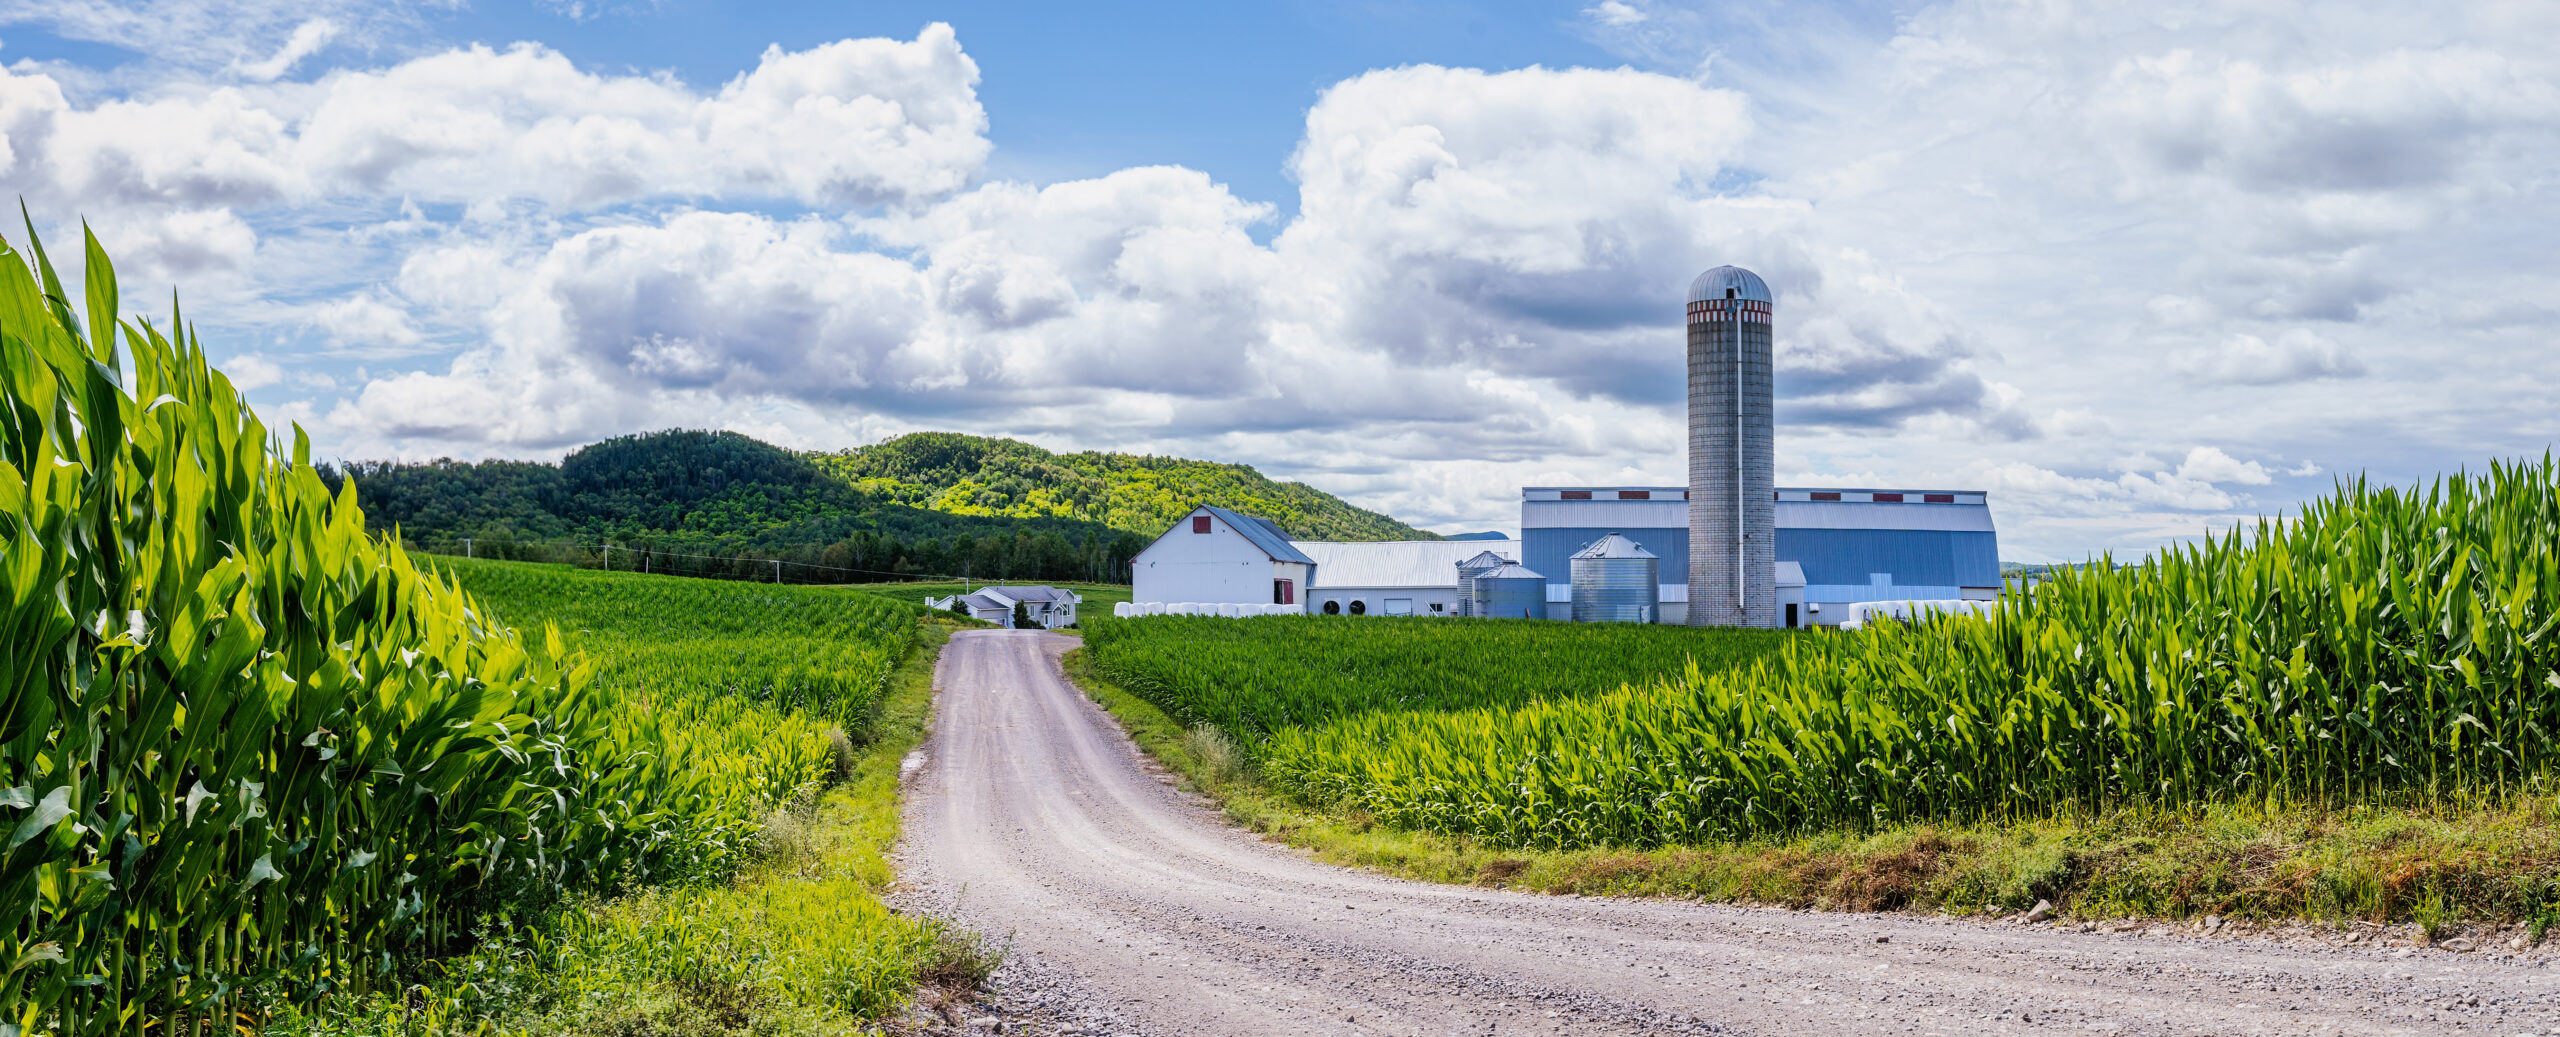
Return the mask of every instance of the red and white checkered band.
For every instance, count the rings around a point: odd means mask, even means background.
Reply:
[[[1693,324],[1735,321],[1765,324],[1771,323],[1772,307],[1770,303],[1756,300],[1732,299],[1710,299],[1690,302],[1687,309],[1688,321]]]

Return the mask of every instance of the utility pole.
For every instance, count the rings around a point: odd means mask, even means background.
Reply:
[[[781,563],[778,559],[773,561],[775,577],[774,581],[778,586],[781,581]]]
[[[463,542],[466,547],[466,558],[469,559],[473,557],[472,548],[472,538],[463,538]]]

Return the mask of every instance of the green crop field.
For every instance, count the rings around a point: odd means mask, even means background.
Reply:
[[[837,775],[878,711],[882,683],[914,634],[916,610],[875,596],[489,566],[426,567],[367,530],[354,492],[330,493],[299,434],[282,450],[173,313],[166,328],[119,318],[114,268],[90,238],[79,313],[39,248],[0,254],[0,571],[7,572],[0,744],[0,1033],[98,1034],[187,1031],[320,1012],[397,990],[561,905],[626,890],[712,889],[773,851],[769,820]],[[886,951],[853,939],[831,947],[842,968],[803,976],[830,1004],[859,1015],[891,999],[930,928],[881,920],[828,931],[881,933]],[[831,894],[831,911],[887,919],[877,903]],[[483,989],[472,977],[448,971],[437,982]]]
[[[1912,820],[2014,817],[2117,805],[2344,804],[2392,795],[2539,789],[2553,764],[2560,700],[2560,479],[2548,458],[2414,490],[2347,484],[2287,522],[2266,522],[2119,569],[2110,564],[2061,570],[1999,620],[1964,618],[1791,640],[1778,654],[1721,672],[1666,669],[1619,692],[1472,710],[1353,711],[1274,728],[1256,749],[1272,784],[1308,801],[1351,804],[1389,822],[1526,847],[1629,846],[1874,826]],[[1251,693],[1211,717],[1323,698],[1331,676],[1276,649],[1245,668],[1290,694]]]
[[[1186,723],[1209,723],[1250,746],[1259,746],[1279,732],[1347,717],[1520,705],[1600,694],[1694,665],[1710,673],[1764,657],[1801,634],[1774,631],[1708,630],[1646,625],[1404,618],[1259,617],[1247,620],[1170,616],[1123,620],[1105,616],[1088,621],[1087,646],[1094,664],[1118,683]]]

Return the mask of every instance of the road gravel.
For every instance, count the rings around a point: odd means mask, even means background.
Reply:
[[[1201,799],[1178,790],[1060,671],[1057,658],[1077,642],[1044,632],[984,630],[956,634],[939,662],[936,723],[908,792],[906,840],[900,851],[905,900],[1011,943],[995,995],[961,1026],[982,1031],[1107,1034],[2029,1034],[2560,1034],[2560,963],[2539,951],[2499,954],[2209,936],[2184,926],[2117,932],[1927,916],[1823,913],[1639,899],[1562,897],[1401,880],[1322,864],[1230,825]]]

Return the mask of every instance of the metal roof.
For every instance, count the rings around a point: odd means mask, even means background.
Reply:
[[[1275,561],[1314,564],[1314,560],[1298,550],[1283,530],[1269,520],[1213,506],[1203,506],[1202,509],[1223,521],[1243,535]]]
[[[1725,298],[1728,289],[1733,289],[1737,298],[1772,303],[1774,298],[1765,282],[1757,274],[1742,268],[1728,265],[1714,268],[1701,274],[1692,282],[1687,301],[1694,302]]]
[[[1805,573],[1800,563],[1793,561],[1778,561],[1776,565],[1775,584],[1780,587],[1804,587],[1807,583]]]
[[[1546,579],[1540,574],[1516,563],[1507,565],[1478,575],[1478,579]]]
[[[1485,549],[1486,544],[1511,546],[1511,541],[1428,541],[1328,542],[1299,541],[1293,546],[1313,559],[1315,567],[1309,589],[1456,587],[1456,564]]]
[[[1490,550],[1486,550],[1472,557],[1463,560],[1457,563],[1460,567],[1474,567],[1495,568],[1508,564],[1512,564],[1513,560]]]
[[[1617,532],[1612,532],[1572,555],[1573,559],[1598,558],[1656,558],[1655,554],[1636,542]]]
[[[997,593],[1015,601],[1042,602],[1067,602],[1079,599],[1072,592],[1046,585],[1028,585],[1024,586],[1003,586],[983,588],[980,593]]]

